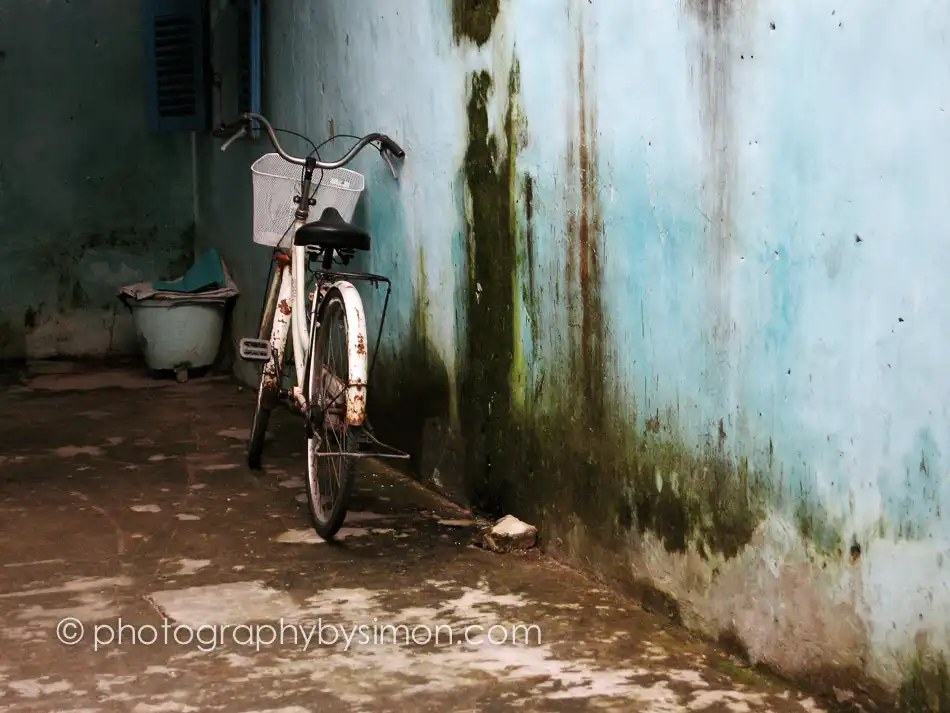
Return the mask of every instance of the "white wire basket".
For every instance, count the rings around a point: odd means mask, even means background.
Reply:
[[[253,210],[253,242],[264,245],[290,247],[290,229],[294,220],[295,204],[293,199],[300,191],[303,168],[285,161],[276,152],[262,155],[252,166]],[[327,207],[334,207],[347,222],[351,220],[365,183],[363,175],[350,169],[339,168],[331,170],[316,169],[313,174],[311,195],[316,187],[316,204],[310,208],[308,221],[317,221]]]

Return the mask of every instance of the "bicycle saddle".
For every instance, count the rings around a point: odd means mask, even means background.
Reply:
[[[318,220],[306,224],[295,233],[294,245],[300,246],[330,248],[338,250],[361,250],[366,251],[370,249],[371,237],[366,231],[344,220],[340,213],[334,207],[327,207]]]

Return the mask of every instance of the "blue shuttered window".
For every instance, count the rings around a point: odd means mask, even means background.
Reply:
[[[144,30],[146,54],[145,58],[148,124],[152,132],[196,131],[206,128],[207,114],[207,101],[205,59],[205,27],[204,0],[145,0]]]
[[[262,0],[240,0],[238,4],[238,56],[237,60],[238,70],[238,113],[248,111],[261,113],[262,59]],[[256,124],[253,128],[256,131]]]

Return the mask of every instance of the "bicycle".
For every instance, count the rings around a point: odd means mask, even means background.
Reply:
[[[407,454],[385,445],[374,436],[366,415],[368,381],[374,365],[391,292],[391,281],[383,275],[333,270],[334,261],[346,266],[358,251],[370,250],[370,234],[349,222],[363,185],[362,175],[344,168],[367,144],[376,147],[397,179],[390,155],[402,160],[406,153],[390,137],[376,132],[362,137],[339,161],[321,162],[317,145],[307,157],[292,156],[282,148],[268,119],[250,111],[234,122],[214,129],[215,137],[226,139],[220,150],[225,151],[236,140],[263,127],[276,153],[260,157],[251,170],[267,158],[303,168],[298,191],[290,198],[295,206],[291,225],[274,245],[273,233],[266,233],[290,206],[273,204],[273,194],[282,195],[276,179],[288,177],[255,172],[255,241],[274,246],[273,262],[257,337],[239,340],[240,358],[263,363],[247,451],[247,466],[259,470],[271,412],[283,401],[303,413],[307,440],[307,491],[309,511],[317,534],[326,540],[332,540],[344,522],[355,478],[355,459],[368,457],[409,459]],[[368,360],[366,322],[362,299],[353,282],[361,280],[387,287],[373,358]],[[289,330],[296,383],[289,389],[282,388]],[[310,209],[319,202],[325,204],[318,220],[308,223]],[[316,281],[313,292],[307,295],[307,269]],[[330,462],[330,483],[320,481],[327,470],[320,461]],[[320,178],[313,192],[313,173],[320,169]],[[342,328],[342,338],[334,342],[334,328]],[[331,180],[321,193],[327,171]],[[349,184],[355,180],[360,188],[354,192]],[[368,451],[369,444],[386,450]],[[310,268],[310,262],[320,262],[317,269]]]

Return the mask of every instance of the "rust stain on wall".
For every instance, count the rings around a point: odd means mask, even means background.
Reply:
[[[596,118],[596,110],[589,96],[587,84],[588,61],[586,55],[582,23],[578,23],[578,60],[577,64],[578,100],[576,123],[577,137],[571,152],[570,165],[579,195],[577,209],[569,214],[566,229],[570,241],[565,277],[569,299],[568,307],[569,325],[573,328],[579,327],[579,339],[572,340],[572,360],[575,372],[581,375],[583,394],[589,405],[587,419],[597,422],[603,414],[606,364],[605,335],[602,292],[601,247],[603,232],[603,217],[598,195]]]

